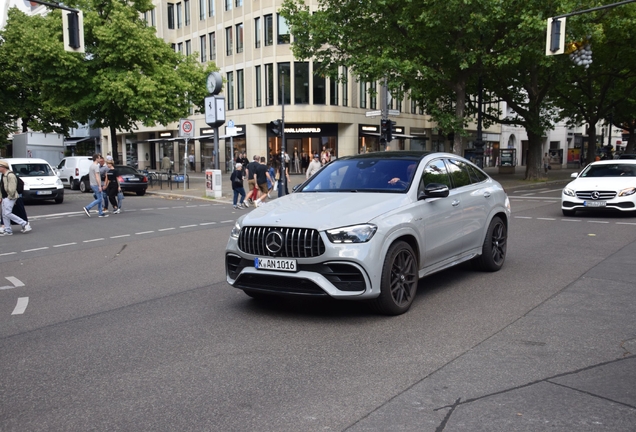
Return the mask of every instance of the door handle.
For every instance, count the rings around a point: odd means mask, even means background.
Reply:
[[[489,192],[484,192],[484,196],[485,198],[489,198],[491,195],[491,193]]]
[[[460,202],[459,200],[455,200],[452,202],[452,206],[457,206],[461,203]]]

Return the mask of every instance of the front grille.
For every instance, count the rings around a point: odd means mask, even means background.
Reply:
[[[576,194],[577,198],[587,200],[593,199],[602,200],[609,200],[615,198],[617,192],[613,191],[578,191]],[[594,192],[598,193],[598,197],[594,198],[591,196]]]
[[[262,256],[269,256],[295,258],[309,258],[321,256],[325,251],[325,246],[319,233],[318,230],[299,228],[257,227],[243,227],[239,236],[238,242],[238,246],[241,251],[248,254]],[[266,247],[266,237],[273,231],[280,233],[282,237],[282,246],[279,252],[273,253]]]
[[[257,290],[270,293],[317,296],[326,296],[327,294],[317,285],[312,281],[308,279],[286,277],[281,275],[259,274],[252,274],[248,273],[240,276],[233,286],[237,288]]]

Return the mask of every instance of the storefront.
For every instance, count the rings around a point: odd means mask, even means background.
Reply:
[[[304,163],[308,164],[311,159],[310,155],[315,154],[320,154],[323,148],[329,151],[332,156],[337,157],[338,153],[338,129],[337,124],[285,124],[285,139],[286,151],[290,158],[290,173],[301,172],[304,168]],[[268,144],[268,161],[273,159],[277,160],[280,156],[282,149],[282,137],[274,136],[268,128],[267,136]]]

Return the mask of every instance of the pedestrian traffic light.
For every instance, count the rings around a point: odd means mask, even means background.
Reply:
[[[386,140],[388,142],[392,140],[389,138],[390,132],[390,128],[391,124],[390,120],[386,119],[382,119],[381,121],[380,130],[380,137]]]
[[[269,124],[269,128],[272,134],[276,136],[281,136],[282,129],[283,127],[282,120],[278,119],[277,120],[271,121]]]
[[[393,139],[393,134],[395,131],[396,122],[391,120],[388,120],[387,134],[386,135],[387,142],[391,142]]]
[[[84,53],[84,39],[83,16],[82,11],[74,11],[62,10],[63,24],[63,35],[64,47],[65,51]]]

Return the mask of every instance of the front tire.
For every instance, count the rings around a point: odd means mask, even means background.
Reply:
[[[56,204],[60,204],[63,203],[64,199],[63,195],[62,197],[55,198],[55,200],[54,200]]]
[[[494,272],[500,270],[504,263],[507,250],[507,227],[501,218],[497,216],[492,219],[488,228],[483,245],[482,255],[473,260],[474,265],[480,270]]]
[[[403,241],[398,241],[389,248],[384,261],[381,280],[381,291],[379,296],[372,304],[375,309],[380,313],[388,315],[399,315],[405,313],[410,307],[417,292],[418,280],[418,268],[416,256],[411,246],[407,243]]]
[[[69,180],[70,190],[76,190],[80,188],[79,185],[79,180],[75,179],[73,179],[72,176]]]

